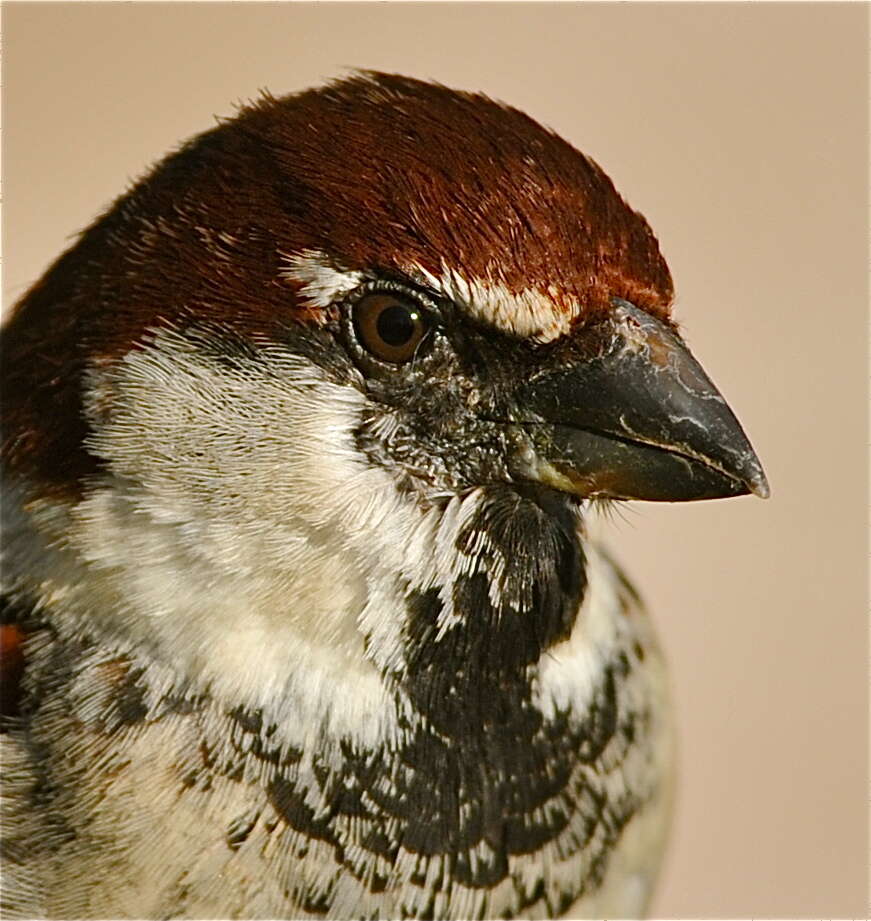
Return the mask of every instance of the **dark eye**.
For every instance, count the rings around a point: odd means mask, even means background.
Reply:
[[[427,324],[422,310],[412,299],[392,293],[372,293],[361,298],[353,308],[353,320],[356,334],[361,344],[376,357],[387,362],[399,364],[409,361],[413,356],[427,329]]]

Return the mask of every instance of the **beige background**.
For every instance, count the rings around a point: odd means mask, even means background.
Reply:
[[[527,111],[600,161],[635,208],[649,217],[671,266],[678,289],[677,311],[693,349],[740,416],[769,473],[774,497],[661,507],[635,503],[611,527],[611,541],[650,603],[672,662],[682,741],[682,780],[674,837],[654,911],[663,916],[867,916],[866,481],[866,100],[868,7],[860,4],[563,5],[13,4],[4,5],[5,301],[10,304],[93,216],[148,164],[264,86],[278,94],[298,90],[355,65],[400,71],[491,94]]]

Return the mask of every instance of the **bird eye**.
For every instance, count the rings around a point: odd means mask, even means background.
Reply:
[[[353,307],[353,321],[356,334],[361,344],[376,357],[389,363],[402,364],[412,358],[426,331],[427,325],[422,309],[412,300],[393,293],[372,293],[361,298]]]

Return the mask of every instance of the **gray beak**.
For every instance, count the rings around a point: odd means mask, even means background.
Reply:
[[[660,501],[683,501],[755,494],[765,499],[770,489],[759,461],[733,412],[678,336],[663,323],[625,301],[617,299],[609,326],[599,331],[587,355],[536,375],[516,392],[527,449],[516,459],[516,473],[579,495]]]

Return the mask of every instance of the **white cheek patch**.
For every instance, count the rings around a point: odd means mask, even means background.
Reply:
[[[306,250],[294,255],[281,254],[286,266],[280,272],[281,278],[301,283],[300,294],[311,307],[325,308],[360,285],[367,277],[360,271],[342,271],[332,265],[327,255],[317,250]]]
[[[440,276],[436,276],[417,264],[405,267],[406,273],[433,288],[459,305],[467,314],[480,321],[503,331],[541,343],[550,342],[569,332],[572,324],[580,312],[580,305],[573,298],[567,309],[556,302],[557,290],[551,286],[547,291],[531,288],[512,293],[505,285],[495,281],[465,278],[454,270],[444,267]]]
[[[372,743],[395,728],[390,696],[379,669],[399,664],[404,591],[398,575],[422,518],[412,501],[398,494],[390,473],[365,461],[352,440],[366,398],[355,388],[329,381],[317,366],[277,345],[261,348],[257,359],[236,355],[231,363],[218,363],[192,334],[164,328],[146,349],[131,352],[114,367],[92,369],[90,380],[91,449],[105,460],[109,472],[75,509],[68,533],[70,550],[88,567],[82,608],[99,596],[106,629],[138,646],[156,648],[184,674],[211,688],[216,697],[262,709],[275,721]]]

